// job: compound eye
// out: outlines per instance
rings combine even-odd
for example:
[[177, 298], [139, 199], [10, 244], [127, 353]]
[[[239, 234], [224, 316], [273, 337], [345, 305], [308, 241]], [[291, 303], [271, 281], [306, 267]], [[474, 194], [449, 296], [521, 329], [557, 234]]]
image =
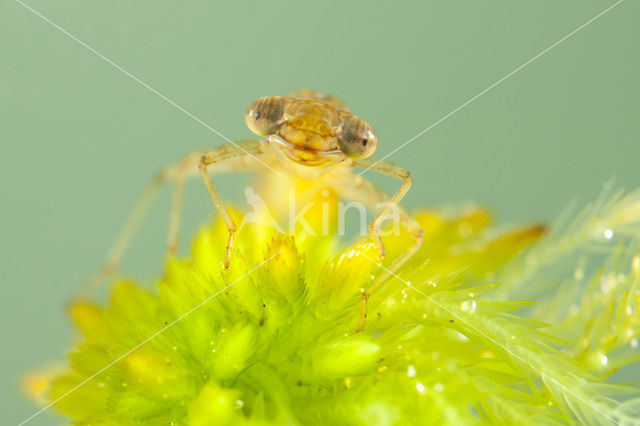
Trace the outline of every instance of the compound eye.
[[245, 113], [245, 121], [250, 130], [260, 136], [266, 136], [277, 133], [284, 122], [284, 111], [290, 101], [287, 97], [274, 96], [270, 96], [257, 99], [249, 105]]
[[351, 114], [345, 114], [343, 120], [340, 132], [338, 136], [340, 148], [346, 155], [352, 158], [366, 158], [372, 155], [377, 147], [377, 136], [372, 127], [365, 121]]

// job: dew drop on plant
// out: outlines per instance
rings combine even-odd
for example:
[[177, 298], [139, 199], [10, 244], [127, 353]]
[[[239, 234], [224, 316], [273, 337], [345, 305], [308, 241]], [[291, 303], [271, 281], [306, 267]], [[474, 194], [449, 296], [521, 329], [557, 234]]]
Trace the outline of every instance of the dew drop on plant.
[[458, 332], [458, 336], [459, 340], [464, 342], [469, 341], [469, 338], [463, 334]]
[[627, 315], [632, 316], [634, 312], [634, 310], [632, 304], [630, 304], [630, 303], [626, 305], [625, 310]]
[[467, 300], [462, 303], [461, 310], [466, 313], [473, 313], [475, 312], [477, 307], [477, 303], [476, 302], [472, 300], [472, 301]]
[[608, 357], [605, 355], [602, 356], [600, 361], [602, 365], [607, 365], [608, 361]]
[[422, 383], [418, 382], [417, 384], [416, 382], [416, 388], [419, 393], [424, 394], [425, 392], [425, 387]]
[[417, 376], [417, 373], [415, 367], [412, 365], [408, 365], [407, 370], [407, 376], [411, 378], [412, 378]]
[[606, 276], [601, 278], [600, 289], [603, 294], [607, 294], [608, 293], [615, 287], [616, 283], [615, 277], [611, 276]]
[[632, 261], [632, 267], [635, 274], [640, 274], [640, 255], [635, 255]]
[[640, 344], [638, 340], [638, 339], [635, 338], [630, 341], [630, 346], [633, 348], [637, 348]]
[[612, 229], [607, 229], [604, 231], [604, 235], [606, 239], [612, 239], [614, 234]]

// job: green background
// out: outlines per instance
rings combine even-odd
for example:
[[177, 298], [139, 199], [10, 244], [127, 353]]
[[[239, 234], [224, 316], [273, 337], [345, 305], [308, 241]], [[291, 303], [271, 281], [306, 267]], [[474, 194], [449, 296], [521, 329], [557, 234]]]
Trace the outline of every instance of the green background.
[[[86, 1], [28, 0], [29, 5], [232, 140], [250, 137], [243, 120], [243, 111], [253, 98], [309, 87], [340, 96], [358, 114], [374, 125], [380, 138], [379, 154], [388, 153], [614, 3], [603, 0], [341, 2]], [[2, 308], [0, 411], [4, 424], [18, 423], [37, 410], [19, 395], [16, 382], [25, 371], [62, 358], [73, 337], [64, 306], [100, 263], [129, 208], [155, 170], [192, 150], [220, 145], [225, 141], [13, 0], [0, 3], [0, 212]], [[555, 218], [572, 198], [584, 202], [594, 199], [613, 176], [618, 185], [636, 188], [640, 182], [638, 167], [640, 94], [640, 2], [626, 1], [388, 158], [412, 171], [417, 182], [405, 200], [408, 207], [460, 204], [473, 201], [490, 207], [502, 222], [518, 223]], [[122, 270], [144, 280], [160, 273], [169, 198], [166, 190], [140, 233]], [[182, 251], [190, 235], [212, 210], [200, 182], [192, 181], [188, 187]], [[245, 180], [225, 176], [217, 180], [225, 199], [239, 201]], [[56, 424], [55, 418], [47, 411], [29, 424]]]

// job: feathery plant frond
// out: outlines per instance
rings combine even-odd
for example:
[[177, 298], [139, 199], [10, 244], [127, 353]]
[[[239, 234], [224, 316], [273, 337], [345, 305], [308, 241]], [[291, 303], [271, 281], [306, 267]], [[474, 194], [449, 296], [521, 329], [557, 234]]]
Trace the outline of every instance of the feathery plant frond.
[[[552, 228], [551, 234], [528, 252], [526, 256], [522, 256], [498, 274], [497, 279], [505, 285], [498, 293], [500, 297], [509, 298], [514, 296], [538, 299], [551, 287], [555, 287], [559, 281], [570, 276], [566, 268], [576, 264], [576, 256], [587, 256], [597, 254], [606, 254], [612, 251], [612, 244], [621, 241], [636, 242], [640, 236], [640, 189], [627, 194], [622, 190], [616, 190], [611, 181], [605, 187], [598, 199], [580, 211], [573, 208], [567, 210]], [[595, 260], [601, 264], [601, 258]]]

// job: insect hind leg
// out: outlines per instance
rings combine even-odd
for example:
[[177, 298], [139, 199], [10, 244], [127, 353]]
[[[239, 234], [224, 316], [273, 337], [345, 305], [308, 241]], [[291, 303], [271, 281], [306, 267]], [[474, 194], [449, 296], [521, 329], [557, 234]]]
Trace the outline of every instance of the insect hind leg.
[[117, 271], [119, 267], [135, 233], [144, 219], [159, 191], [165, 184], [171, 181], [175, 182], [172, 204], [170, 211], [168, 239], [168, 251], [173, 254], [177, 249], [178, 233], [183, 195], [184, 181], [188, 175], [193, 174], [194, 166], [202, 153], [194, 153], [186, 156], [179, 163], [163, 168], [154, 176], [136, 202], [110, 249], [106, 260], [103, 265], [84, 285], [76, 299], [86, 300], [93, 296], [103, 283], [112, 277]]

